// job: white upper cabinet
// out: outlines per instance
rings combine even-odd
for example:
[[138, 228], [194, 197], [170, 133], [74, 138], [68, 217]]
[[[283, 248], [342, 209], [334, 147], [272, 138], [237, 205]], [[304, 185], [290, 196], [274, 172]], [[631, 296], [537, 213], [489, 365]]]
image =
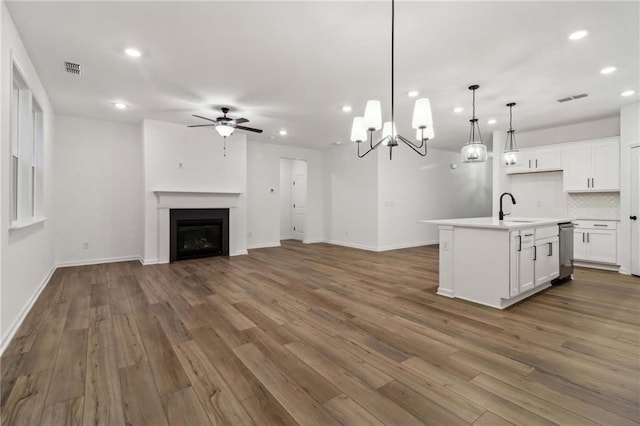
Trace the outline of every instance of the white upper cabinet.
[[564, 161], [563, 165], [564, 171], [563, 181], [565, 192], [588, 192], [619, 191], [619, 137], [602, 139], [568, 146], [564, 149], [563, 157]]
[[506, 173], [511, 174], [530, 173], [562, 170], [562, 150], [551, 148], [526, 148], [520, 150], [520, 163], [516, 166], [507, 168]]

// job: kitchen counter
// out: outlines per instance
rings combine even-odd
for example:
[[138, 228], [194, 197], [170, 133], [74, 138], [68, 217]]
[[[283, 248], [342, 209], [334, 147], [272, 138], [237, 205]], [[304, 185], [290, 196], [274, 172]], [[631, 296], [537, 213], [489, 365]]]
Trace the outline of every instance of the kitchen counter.
[[497, 217], [431, 220], [422, 220], [421, 223], [438, 225], [440, 242], [439, 249], [439, 285], [437, 294], [448, 297], [458, 298], [496, 308], [503, 309], [528, 297], [550, 286], [552, 280], [559, 276], [559, 223], [570, 222], [570, 218], [540, 218], [510, 217], [504, 221], [499, 221]]
[[485, 228], [511, 230], [554, 225], [565, 222], [569, 222], [573, 220], [569, 218], [537, 218], [515, 217], [510, 217], [502, 221], [495, 217], [481, 217], [477, 218], [444, 219], [438, 220], [421, 220], [420, 223], [427, 223], [440, 225], [460, 227]]

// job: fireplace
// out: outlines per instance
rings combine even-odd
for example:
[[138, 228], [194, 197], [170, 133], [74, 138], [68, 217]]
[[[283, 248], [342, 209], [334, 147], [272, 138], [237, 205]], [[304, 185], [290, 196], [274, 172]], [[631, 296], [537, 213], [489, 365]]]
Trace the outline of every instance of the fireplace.
[[170, 209], [170, 261], [189, 259], [222, 255], [229, 256], [229, 209]]

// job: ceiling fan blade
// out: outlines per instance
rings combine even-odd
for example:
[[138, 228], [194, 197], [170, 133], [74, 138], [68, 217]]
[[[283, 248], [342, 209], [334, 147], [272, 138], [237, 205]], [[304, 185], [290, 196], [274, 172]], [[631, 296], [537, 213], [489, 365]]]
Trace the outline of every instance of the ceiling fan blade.
[[260, 129], [259, 129], [242, 126], [237, 126], [234, 128], [241, 130], [249, 131], [258, 133], [262, 133], [264, 131]]
[[198, 115], [194, 115], [196, 114], [192, 115], [192, 116], [202, 119], [207, 120], [212, 122], [217, 123], [217, 121], [212, 119], [209, 119], [209, 118]]
[[245, 118], [237, 118], [239, 119], [234, 119], [234, 120], [236, 124], [240, 124], [244, 123], [249, 122], [249, 120]]
[[189, 125], [186, 127], [214, 127], [217, 125], [213, 124], [208, 124], [204, 125]]

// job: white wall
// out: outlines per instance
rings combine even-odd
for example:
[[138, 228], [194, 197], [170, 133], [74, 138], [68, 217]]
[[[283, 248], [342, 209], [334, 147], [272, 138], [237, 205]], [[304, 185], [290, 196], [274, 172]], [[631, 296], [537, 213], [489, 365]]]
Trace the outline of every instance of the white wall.
[[[382, 148], [378, 155], [379, 209], [379, 237], [378, 250], [384, 250], [437, 243], [438, 239], [437, 225], [418, 224], [418, 220], [452, 218], [491, 216], [491, 163], [461, 163], [459, 154], [430, 148], [426, 157], [421, 157], [407, 147], [401, 145], [393, 151], [393, 159], [389, 160], [388, 149]], [[451, 168], [452, 164], [457, 165], [455, 169]]]
[[[608, 118], [567, 125], [516, 133], [517, 145], [522, 148], [527, 147], [585, 140], [616, 136], [620, 134], [620, 117], [617, 116]], [[494, 150], [498, 147], [503, 150], [506, 135], [499, 139], [495, 139]]]
[[287, 158], [303, 160], [307, 162], [307, 207], [305, 213], [305, 243], [319, 242], [324, 240], [323, 181], [323, 152], [316, 150], [256, 142], [249, 142], [247, 157], [248, 164], [247, 185], [247, 225], [248, 247], [252, 248], [278, 246], [280, 239], [280, 158]]
[[[141, 256], [140, 248], [143, 236], [143, 227], [140, 200], [143, 196], [141, 163], [142, 159], [141, 125], [136, 125], [76, 117], [57, 115], [55, 126], [55, 151], [53, 155], [55, 178], [53, 190], [55, 194], [52, 219], [54, 225], [55, 255], [57, 264], [101, 263], [107, 261], [134, 259]], [[84, 242], [88, 242], [88, 249], [83, 248]]]
[[[640, 145], [640, 101], [621, 108], [620, 125], [621, 151], [620, 156], [621, 177], [620, 182], [620, 225], [618, 231], [618, 251], [619, 255], [620, 271], [626, 273], [630, 273], [631, 267], [631, 222], [629, 218], [631, 214], [631, 180], [639, 177], [631, 175], [631, 147]], [[636, 256], [640, 255], [636, 252]]]
[[289, 239], [293, 237], [292, 222], [292, 160], [290, 159], [281, 158], [280, 161], [280, 224], [280, 240]]
[[325, 214], [327, 218], [326, 225], [326, 240], [330, 243], [372, 250], [378, 250], [378, 162], [375, 152], [361, 159], [357, 158], [355, 144], [349, 144], [333, 147], [325, 152], [325, 181], [326, 193]]
[[26, 81], [44, 112], [43, 183], [43, 207], [45, 216], [51, 215], [52, 198], [52, 162], [54, 112], [44, 88], [3, 2], [0, 14], [0, 41], [0, 68], [1, 152], [2, 164], [0, 180], [1, 187], [0, 206], [0, 233], [1, 237], [0, 252], [1, 259], [0, 318], [0, 334], [2, 341], [0, 347], [4, 348], [38, 292], [46, 282], [54, 266], [54, 256], [52, 226], [50, 220], [22, 229], [9, 231], [10, 215], [10, 171], [8, 166], [10, 155], [10, 141], [9, 130], [10, 114], [11, 56], [12, 54]]
[[246, 202], [247, 182], [247, 151], [246, 136], [239, 131], [227, 139], [227, 157], [223, 156], [223, 139], [211, 128], [188, 128], [184, 125], [153, 120], [144, 120], [142, 142], [143, 146], [144, 190], [145, 205], [144, 220], [144, 263], [153, 263], [158, 261], [158, 200], [153, 190], [196, 192], [200, 191], [219, 192], [236, 192], [241, 194], [238, 203], [238, 222], [230, 224], [230, 249], [235, 248], [231, 255], [246, 252]]
[[[517, 204], [512, 206], [510, 200], [505, 197], [504, 208], [504, 212], [511, 212], [513, 216], [528, 217], [549, 217], [562, 218], [568, 216], [568, 199], [569, 195], [563, 190], [563, 172], [559, 171], [555, 172], [535, 173], [528, 174], [514, 175], [510, 176], [511, 184], [511, 192], [516, 200]], [[499, 197], [500, 194], [493, 194]]]

